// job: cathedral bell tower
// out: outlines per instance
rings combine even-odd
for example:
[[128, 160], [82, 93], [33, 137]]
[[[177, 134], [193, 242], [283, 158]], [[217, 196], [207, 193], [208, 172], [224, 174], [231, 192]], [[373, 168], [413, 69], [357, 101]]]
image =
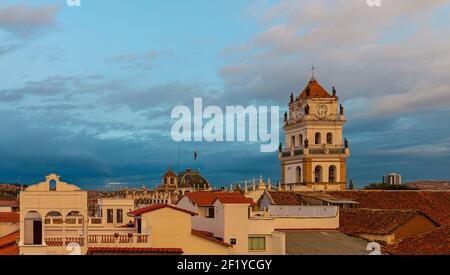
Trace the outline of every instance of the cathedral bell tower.
[[303, 91], [296, 97], [291, 93], [289, 105], [289, 113], [284, 113], [285, 149], [280, 143], [279, 156], [281, 164], [281, 187], [285, 190], [329, 190], [337, 191], [346, 189], [346, 162], [349, 155], [349, 148], [347, 139], [343, 139], [342, 132], [345, 121], [343, 105], [339, 105], [336, 90], [333, 86], [331, 95], [323, 88], [313, 76]]

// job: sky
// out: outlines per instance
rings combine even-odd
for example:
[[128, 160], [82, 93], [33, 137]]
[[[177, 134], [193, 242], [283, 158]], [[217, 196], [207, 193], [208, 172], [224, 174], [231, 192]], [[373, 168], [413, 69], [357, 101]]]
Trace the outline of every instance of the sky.
[[[450, 0], [382, 0], [381, 7], [369, 7], [365, 0], [221, 0], [160, 1], [152, 0], [81, 0], [80, 7], [69, 7], [64, 0], [0, 0], [0, 182], [32, 184], [41, 181], [51, 172], [59, 174], [63, 180], [91, 190], [121, 186], [156, 186], [169, 166], [177, 170], [181, 151], [181, 169], [191, 168], [197, 170], [215, 186], [227, 186], [262, 176], [276, 183], [280, 177], [280, 166], [277, 153], [260, 153], [260, 144], [253, 142], [174, 142], [170, 135], [172, 124], [171, 109], [179, 105], [192, 105], [194, 97], [202, 97], [205, 105], [216, 105], [222, 108], [228, 105], [274, 105], [286, 111], [290, 93], [299, 94], [310, 77], [312, 63], [316, 67], [315, 76], [328, 89], [334, 85], [346, 110], [345, 136], [349, 138], [351, 154], [346, 175], [359, 187], [379, 181], [384, 174], [393, 171], [401, 173], [405, 181], [429, 179], [450, 179]], [[194, 150], [198, 152], [198, 161], [193, 160]]]

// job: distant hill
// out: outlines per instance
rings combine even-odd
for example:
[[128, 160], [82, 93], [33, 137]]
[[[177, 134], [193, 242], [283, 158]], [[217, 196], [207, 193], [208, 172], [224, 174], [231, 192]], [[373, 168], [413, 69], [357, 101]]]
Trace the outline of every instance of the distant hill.
[[421, 190], [445, 190], [450, 191], [450, 181], [438, 180], [428, 180], [426, 181], [417, 181], [405, 183], [407, 185], [412, 188], [413, 188]]
[[[22, 187], [20, 184], [16, 184], [0, 183], [0, 200], [13, 200], [18, 198], [18, 195]], [[27, 186], [28, 185], [24, 185], [23, 188], [26, 188]]]

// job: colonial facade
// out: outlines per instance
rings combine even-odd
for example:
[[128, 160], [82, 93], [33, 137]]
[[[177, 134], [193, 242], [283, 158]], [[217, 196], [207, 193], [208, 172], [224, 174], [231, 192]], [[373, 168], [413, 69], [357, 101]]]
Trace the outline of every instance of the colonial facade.
[[343, 138], [342, 133], [345, 122], [344, 109], [342, 105], [339, 106], [338, 98], [334, 86], [331, 94], [326, 91], [313, 76], [303, 91], [296, 97], [291, 93], [289, 105], [289, 111], [284, 114], [285, 151], [280, 143], [279, 156], [281, 164], [281, 185], [284, 190], [346, 190], [346, 162], [349, 155], [348, 140]]

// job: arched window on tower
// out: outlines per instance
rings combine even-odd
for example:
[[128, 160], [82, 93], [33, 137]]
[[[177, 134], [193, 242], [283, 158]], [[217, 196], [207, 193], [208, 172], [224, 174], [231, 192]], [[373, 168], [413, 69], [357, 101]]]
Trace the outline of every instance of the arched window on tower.
[[302, 171], [300, 167], [298, 165], [296, 168], [296, 174], [295, 183], [301, 183], [302, 181], [302, 177], [301, 173], [302, 175], [301, 171]]
[[49, 186], [49, 190], [52, 191], [56, 191], [56, 182], [53, 178], [51, 181], [50, 179]]
[[303, 144], [303, 136], [301, 133], [299, 136], [299, 145], [302, 146]]
[[327, 144], [333, 144], [333, 137], [332, 133], [327, 133]]
[[336, 182], [336, 167], [333, 165], [329, 167], [329, 177], [328, 182]]
[[315, 182], [322, 182], [323, 180], [323, 176], [322, 178], [323, 171], [322, 166], [319, 165], [315, 167]]
[[295, 148], [295, 136], [291, 136], [291, 147]]
[[315, 144], [321, 144], [321, 134], [317, 132], [316, 134], [315, 132]]

